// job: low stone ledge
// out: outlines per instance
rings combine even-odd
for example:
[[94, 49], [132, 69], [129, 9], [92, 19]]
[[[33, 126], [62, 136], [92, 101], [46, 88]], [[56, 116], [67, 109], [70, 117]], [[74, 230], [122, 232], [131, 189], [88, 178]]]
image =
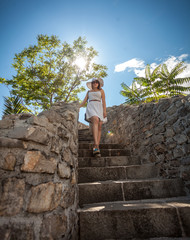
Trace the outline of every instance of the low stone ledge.
[[78, 107], [76, 103], [62, 103], [60, 102], [47, 111], [43, 112], [37, 116], [29, 114], [23, 114], [5, 115], [0, 123], [0, 177], [0, 239], [18, 239], [22, 240], [31, 239], [77, 239], [78, 233], [78, 229], [77, 224], [78, 220], [77, 216], [78, 198], [77, 175], [78, 125]]

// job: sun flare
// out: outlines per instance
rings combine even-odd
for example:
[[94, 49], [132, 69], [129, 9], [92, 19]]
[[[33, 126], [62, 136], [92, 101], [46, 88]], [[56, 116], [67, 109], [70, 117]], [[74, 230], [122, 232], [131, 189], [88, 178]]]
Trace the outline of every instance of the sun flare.
[[85, 68], [86, 64], [86, 62], [84, 58], [83, 57], [79, 57], [75, 60], [74, 64], [78, 66], [80, 69], [81, 70], [83, 70]]

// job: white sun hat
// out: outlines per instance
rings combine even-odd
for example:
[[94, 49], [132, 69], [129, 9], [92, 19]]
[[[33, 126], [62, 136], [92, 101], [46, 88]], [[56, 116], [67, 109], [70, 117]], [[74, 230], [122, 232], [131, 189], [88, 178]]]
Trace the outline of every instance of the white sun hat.
[[104, 86], [104, 83], [103, 79], [99, 78], [92, 78], [92, 80], [91, 81], [86, 83], [87, 87], [90, 89], [92, 89], [92, 83], [93, 81], [98, 80], [100, 84], [100, 88]]

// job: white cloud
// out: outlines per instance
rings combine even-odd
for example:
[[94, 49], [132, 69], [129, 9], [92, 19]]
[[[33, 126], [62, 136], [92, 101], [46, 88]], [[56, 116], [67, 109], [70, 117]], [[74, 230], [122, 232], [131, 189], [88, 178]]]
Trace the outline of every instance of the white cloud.
[[135, 74], [139, 77], [145, 77], [145, 69], [144, 68], [142, 69], [134, 69]]
[[128, 67], [128, 71], [130, 71], [137, 68], [145, 68], [145, 62], [143, 60], [139, 60], [135, 58], [132, 59], [123, 63], [119, 64], [115, 66], [115, 72], [120, 72], [125, 71]]
[[[134, 71], [135, 75], [139, 77], [145, 77], [145, 69], [146, 65], [144, 60], [134, 58], [132, 59], [127, 61], [121, 64], [116, 65], [115, 68], [115, 72], [119, 72], [124, 71], [127, 69], [129, 71], [127, 72]], [[185, 59], [190, 55], [186, 54], [182, 54], [179, 56], [169, 56], [166, 60], [160, 59], [156, 59], [159, 63], [154, 62], [150, 64], [150, 68], [151, 72], [160, 64], [161, 64], [165, 63], [167, 66], [169, 71], [171, 71], [176, 65], [177, 64]], [[186, 68], [182, 73], [177, 76], [183, 78], [186, 77], [190, 77], [190, 62], [185, 61], [184, 64], [186, 67]], [[184, 86], [190, 86], [190, 83], [185, 83]]]
[[178, 57], [180, 61], [184, 61], [182, 60], [188, 57], [188, 54], [182, 54], [182, 55]]
[[[135, 74], [140, 77], [144, 77], [145, 75], [145, 69], [146, 65], [144, 60], [134, 58], [132, 59], [127, 61], [123, 63], [119, 64], [115, 66], [115, 72], [118, 72], [125, 71], [127, 68], [128, 72], [134, 71]], [[165, 63], [167, 66], [169, 71], [171, 71], [171, 69], [175, 67], [175, 65], [187, 58], [190, 55], [186, 54], [182, 54], [179, 56], [169, 56], [168, 59], [164, 60], [160, 63], [159, 64], [155, 62], [151, 63], [150, 66], [151, 71], [152, 71], [160, 64], [161, 64]], [[185, 77], [190, 76], [190, 62], [185, 62], [186, 68], [183, 73], [180, 74], [179, 77]], [[159, 58], [155, 59], [160, 62], [161, 59], [157, 59]]]
[[[183, 54], [177, 57], [173, 56], [171, 56], [164, 62], [167, 66], [169, 70], [170, 72], [171, 70], [171, 69], [175, 67], [175, 65], [182, 61], [184, 59], [188, 57], [188, 54]], [[184, 64], [186, 67], [186, 68], [182, 73], [177, 76], [183, 78], [185, 77], [189, 77], [190, 75], [190, 62], [184, 62]]]

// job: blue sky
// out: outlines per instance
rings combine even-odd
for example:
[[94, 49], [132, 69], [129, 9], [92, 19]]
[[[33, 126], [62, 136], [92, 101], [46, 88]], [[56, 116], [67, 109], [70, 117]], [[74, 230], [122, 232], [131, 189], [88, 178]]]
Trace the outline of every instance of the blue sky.
[[[190, 21], [190, 0], [95, 0], [36, 0], [4, 0], [0, 0], [0, 76], [6, 78], [10, 79], [15, 72], [12, 66], [14, 55], [30, 45], [35, 44], [37, 35], [40, 34], [56, 35], [63, 41], [71, 43], [80, 36], [85, 37], [89, 46], [92, 46], [100, 53], [95, 62], [108, 66], [108, 75], [104, 80], [105, 84], [104, 89], [106, 96], [107, 106], [119, 105], [125, 101], [124, 97], [120, 95], [121, 83], [131, 84], [134, 77], [143, 75], [146, 64], [151, 64], [152, 69], [160, 63], [166, 62], [170, 68], [181, 60], [185, 61], [187, 68], [184, 76], [190, 76], [190, 33], [189, 29]], [[2, 96], [8, 96], [8, 89], [4, 85], [0, 84], [0, 118], [2, 114], [3, 100]], [[79, 120], [83, 122], [83, 116], [86, 109], [81, 109]], [[82, 100], [85, 96], [85, 92], [79, 95]]]

